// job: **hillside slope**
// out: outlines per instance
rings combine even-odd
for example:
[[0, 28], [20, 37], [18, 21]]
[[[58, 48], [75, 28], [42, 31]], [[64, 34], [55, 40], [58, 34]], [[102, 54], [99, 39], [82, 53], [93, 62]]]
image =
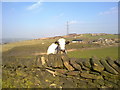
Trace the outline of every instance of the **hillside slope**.
[[[104, 50], [103, 51], [108, 49], [101, 49], [107, 47], [108, 47], [111, 47], [112, 48], [110, 48], [109, 48], [108, 53], [111, 50], [113, 50], [114, 54], [113, 52], [113, 56], [117, 57], [117, 53], [118, 53], [117, 49], [119, 48], [115, 47], [119, 44], [117, 43], [113, 43], [110, 45], [105, 44], [104, 46], [104, 43], [89, 43], [95, 40], [99, 40], [100, 38], [107, 39], [111, 39], [118, 40], [118, 35], [107, 34], [103, 35], [99, 35], [85, 34], [80, 34], [76, 35], [64, 36], [65, 38], [71, 42], [69, 45], [66, 45], [66, 48], [68, 52], [68, 54], [71, 58], [74, 54], [74, 57], [84, 57], [85, 54], [89, 53], [88, 57], [90, 55], [94, 56], [98, 56], [103, 55], [100, 53], [104, 53], [100, 51]], [[53, 37], [51, 38], [37, 39], [33, 40], [29, 40], [18, 42], [10, 43], [2, 45], [2, 52], [4, 56], [15, 56], [22, 57], [26, 56], [24, 57], [29, 57], [37, 55], [41, 55], [46, 54], [47, 49], [49, 45], [59, 39], [61, 37]], [[91, 52], [92, 51], [88, 49], [96, 49], [98, 52], [100, 49], [99, 55], [92, 55], [94, 54], [98, 54], [96, 53], [90, 54]], [[74, 39], [81, 39], [84, 41], [81, 43], [72, 43], [72, 41]], [[112, 54], [105, 53], [105, 56], [111, 55]], [[82, 55], [76, 54], [75, 56], [75, 53], [83, 53]], [[113, 48], [114, 48], [116, 49], [111, 49]], [[112, 47], [111, 46], [114, 46]]]

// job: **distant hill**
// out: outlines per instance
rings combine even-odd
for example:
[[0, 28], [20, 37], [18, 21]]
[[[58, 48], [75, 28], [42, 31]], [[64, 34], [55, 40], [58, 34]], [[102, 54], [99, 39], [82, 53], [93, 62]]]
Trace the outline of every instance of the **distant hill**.
[[[109, 35], [105, 33], [90, 33], [80, 34], [72, 33], [74, 34], [63, 35], [65, 36], [59, 36], [49, 37], [39, 38], [34, 40], [40, 40], [51, 39], [64, 38], [74, 37], [78, 36], [82, 36], [88, 34], [92, 36], [98, 36]], [[117, 34], [116, 33], [116, 35], [117, 35]]]
[[5, 38], [1, 39], [1, 44], [5, 44], [9, 43], [22, 41], [25, 40], [30, 40], [32, 39], [24, 38]]

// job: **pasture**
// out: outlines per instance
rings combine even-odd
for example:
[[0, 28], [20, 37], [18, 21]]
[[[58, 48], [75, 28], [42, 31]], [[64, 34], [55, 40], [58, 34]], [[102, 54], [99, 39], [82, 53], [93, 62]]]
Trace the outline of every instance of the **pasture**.
[[100, 58], [110, 57], [114, 59], [117, 59], [118, 57], [118, 47], [116, 46], [111, 47], [99, 48], [87, 49], [83, 49], [70, 52], [68, 52], [68, 56], [70, 57], [79, 58], [91, 58], [93, 56]]
[[[10, 43], [2, 45], [2, 52], [3, 56], [9, 56], [26, 57], [32, 57], [37, 55], [46, 54], [47, 49], [49, 45], [59, 39], [57, 38], [55, 39], [45, 39], [33, 40], [29, 40], [18, 42]], [[66, 45], [66, 49], [68, 50], [68, 55], [69, 57], [82, 58], [88, 58], [94, 56], [101, 58], [103, 58], [109, 56], [113, 58], [117, 58], [118, 56], [118, 49], [117, 45], [113, 45], [111, 46], [105, 45], [94, 43], [89, 44], [87, 43], [71, 43], [68, 45]], [[73, 36], [69, 37], [66, 37], [66, 40], [72, 41], [74, 39], [81, 39], [86, 42], [89, 41], [101, 38], [113, 39], [117, 39], [118, 37], [118, 35], [109, 34], [100, 36], [91, 36], [91, 34], [85, 34], [81, 35], [83, 36], [79, 35], [72, 37]]]

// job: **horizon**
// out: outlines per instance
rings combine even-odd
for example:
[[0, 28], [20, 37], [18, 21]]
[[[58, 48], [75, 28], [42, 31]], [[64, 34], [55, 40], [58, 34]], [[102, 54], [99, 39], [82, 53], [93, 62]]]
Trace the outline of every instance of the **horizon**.
[[[79, 35], [82, 34], [110, 34], [115, 35], [115, 34], [119, 35], [119, 33], [69, 33], [68, 35], [73, 34]], [[10, 38], [12, 37], [8, 38], [10, 37], [6, 38], [2, 38], [3, 39], [22, 39], [27, 40], [36, 39], [40, 39], [38, 38], [40, 37], [36, 38], [18, 38], [20, 37], [16, 38]], [[42, 37], [39, 38], [44, 38], [55, 37], [60, 36], [60, 35], [57, 35], [53, 36]], [[61, 35], [62, 36], [68, 36], [66, 35]], [[1, 38], [0, 38], [0, 39], [1, 39]]]
[[103, 33], [114, 34], [118, 34], [118, 2], [43, 2], [37, 1], [39, 2], [2, 2], [2, 22], [3, 26], [2, 38], [34, 38], [32, 39], [46, 37], [62, 36], [67, 34], [66, 23], [68, 20], [69, 24], [69, 34], [74, 33], [78, 34], [89, 33]]
[[[56, 37], [58, 36], [54, 36], [48, 37], [50, 36], [46, 37], [36, 38], [3, 38], [1, 39], [0, 37], [0, 42], [1, 40], [0, 44], [4, 44], [8, 43], [19, 42], [19, 41], [22, 42], [20, 41], [33, 40], [38, 39], [49, 38]], [[81, 33], [84, 34], [109, 34], [111, 33]], [[73, 34], [79, 35], [81, 34], [71, 33], [67, 35]], [[113, 35], [114, 35], [116, 34], [111, 34]], [[65, 36], [66, 36], [66, 35], [62, 35]], [[117, 33], [117, 35], [118, 35], [118, 34]]]

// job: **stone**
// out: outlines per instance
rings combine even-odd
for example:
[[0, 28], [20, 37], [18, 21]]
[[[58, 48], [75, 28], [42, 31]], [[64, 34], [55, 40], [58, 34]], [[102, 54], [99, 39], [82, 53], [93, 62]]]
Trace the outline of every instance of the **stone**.
[[106, 60], [109, 65], [113, 68], [119, 73], [120, 73], [120, 67], [116, 65], [112, 59], [111, 58], [107, 58]]
[[6, 66], [5, 65], [8, 67], [17, 67], [17, 61], [16, 57], [10, 56], [6, 56], [8, 57], [2, 57], [2, 65]]
[[37, 57], [36, 60], [36, 67], [42, 67], [42, 64], [41, 57]]
[[113, 79], [108, 77], [104, 77], [105, 80], [112, 82], [116, 84], [118, 84], [119, 79]]
[[66, 79], [64, 79], [62, 87], [65, 88], [74, 88], [75, 86], [74, 82], [70, 80]]
[[67, 70], [71, 71], [75, 70], [69, 63], [68, 61], [64, 61], [64, 65], [67, 69]]
[[104, 84], [104, 79], [97, 79], [93, 81], [93, 82], [98, 84], [102, 86], [104, 86], [105, 82]]
[[75, 61], [75, 62], [80, 65], [82, 70], [88, 70], [89, 72], [90, 68], [84, 66], [83, 62], [86, 60], [82, 58], [78, 59]]
[[79, 76], [80, 75], [80, 71], [69, 71], [71, 72], [67, 72], [66, 74], [72, 76]]
[[18, 75], [17, 76], [27, 77], [28, 75], [29, 74], [21, 70], [16, 70], [16, 72], [14, 72]]
[[90, 57], [90, 62], [93, 70], [100, 72], [104, 70], [104, 68], [102, 64], [101, 64], [97, 58], [93, 57], [91, 59]]
[[41, 61], [42, 65], [45, 65], [46, 61], [45, 62], [45, 57], [41, 57]]
[[60, 73], [65, 74], [69, 71], [65, 69], [54, 69], [56, 73], [57, 72]]
[[113, 79], [120, 79], [120, 76], [119, 75], [115, 75], [110, 73], [106, 71], [102, 71], [101, 74], [102, 75], [105, 77], [107, 77]]
[[116, 84], [106, 80], [103, 82], [105, 82], [105, 86], [107, 86], [109, 88], [118, 88], [118, 84], [117, 86]]
[[82, 71], [82, 69], [80, 65], [75, 62], [76, 60], [77, 59], [73, 58], [71, 59], [70, 60], [70, 64], [76, 69], [80, 71]]
[[60, 55], [56, 55], [55, 60], [54, 64], [55, 63], [54, 67], [59, 68], [63, 68], [64, 66], [63, 67], [63, 62]]
[[88, 72], [91, 74], [98, 75], [99, 77], [100, 73], [99, 72], [93, 71]]
[[115, 61], [114, 61], [120, 68], [120, 59], [119, 59]]
[[49, 56], [48, 54], [48, 58], [47, 65], [49, 67], [54, 67], [54, 63], [55, 55], [54, 54], [50, 54]]
[[99, 76], [97, 75], [87, 73], [89, 72], [83, 71], [82, 71], [81, 75], [80, 73], [81, 77], [82, 77], [90, 79], [103, 79], [103, 78], [100, 74]]
[[64, 61], [62, 62], [69, 61], [69, 57], [65, 54], [62, 54], [61, 57], [61, 59]]
[[[91, 68], [95, 65], [92, 64], [98, 62], [93, 58], [95, 61], [92, 62], [94, 63], [88, 63], [90, 60], [80, 58], [80, 59], [71, 58], [71, 59], [66, 56], [68, 55], [62, 55], [56, 54], [58, 55], [41, 55], [33, 57], [15, 57], [11, 56], [5, 57], [3, 58], [2, 73], [2, 87], [5, 88], [62, 88], [72, 88], [70, 89], [77, 88], [119, 88], [120, 86], [120, 75], [109, 72], [108, 71], [106, 68], [104, 70], [98, 71]], [[106, 62], [103, 66], [107, 64], [108, 65], [118, 72], [115, 67], [119, 67], [119, 64], [114, 60], [111, 61], [111, 59], [106, 58]], [[101, 61], [100, 64], [102, 65]], [[49, 67], [48, 65], [49, 63]]]
[[87, 88], [87, 82], [81, 81], [80, 81], [81, 82], [77, 84], [77, 87], [80, 88]]
[[100, 85], [96, 83], [90, 82], [92, 83], [88, 83], [87, 86], [87, 88], [96, 88], [95, 90], [97, 90], [97, 88], [101, 88], [100, 87]]
[[107, 71], [113, 74], [118, 74], [118, 72], [109, 65], [106, 61], [107, 60], [102, 60], [104, 59], [100, 60], [100, 61], [106, 70]]
[[47, 67], [47, 60], [48, 58], [44, 56], [40, 55], [42, 56], [37, 57], [36, 60], [36, 67]]
[[48, 54], [48, 58], [47, 65], [50, 67], [58, 68], [56, 67], [60, 68], [63, 68], [63, 61], [61, 60], [61, 56], [59, 55], [50, 54], [49, 56]]
[[89, 59], [85, 59], [83, 62], [83, 65], [86, 67], [91, 69], [90, 59], [89, 61]]

